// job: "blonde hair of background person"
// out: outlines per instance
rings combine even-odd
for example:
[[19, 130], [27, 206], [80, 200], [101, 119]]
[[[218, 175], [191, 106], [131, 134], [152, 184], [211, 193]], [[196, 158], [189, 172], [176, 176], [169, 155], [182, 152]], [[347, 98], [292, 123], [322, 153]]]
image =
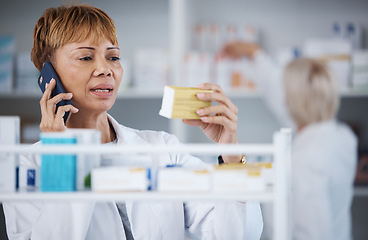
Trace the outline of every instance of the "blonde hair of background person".
[[300, 58], [289, 63], [286, 67], [284, 73], [284, 85], [287, 105], [292, 117], [298, 126], [299, 129], [309, 124], [321, 122], [333, 119], [336, 115], [339, 105], [339, 96], [337, 83], [325, 64], [317, 60], [305, 58]]
[[[149, 131], [133, 129], [120, 124], [106, 112], [114, 105], [124, 70], [119, 62], [120, 54], [114, 23], [106, 13], [92, 6], [79, 5], [68, 7], [64, 6], [47, 9], [37, 22], [34, 32], [34, 46], [32, 50], [32, 59], [39, 70], [45, 61], [50, 61], [58, 74], [66, 92], [51, 98], [51, 92], [55, 85], [55, 80], [49, 83], [40, 101], [42, 118], [39, 128], [44, 132], [63, 131], [69, 128], [85, 128], [96, 129], [101, 132], [101, 143], [121, 145], [159, 145], [176, 146], [180, 144], [174, 135], [160, 131]], [[37, 201], [7, 202], [3, 205], [9, 239], [51, 239], [55, 240], [104, 239], [183, 239], [186, 232], [198, 239], [259, 239], [262, 232], [263, 224], [259, 203], [255, 201], [248, 201], [244, 204], [234, 200], [220, 203], [167, 201], [114, 203], [113, 201], [101, 202], [88, 201], [84, 202], [72, 201]], [[203, 83], [200, 88], [214, 90], [197, 96], [200, 100], [217, 102], [218, 104], [197, 110], [202, 119], [192, 121], [184, 120], [186, 124], [200, 127], [206, 136], [214, 142], [220, 144], [237, 144], [237, 108], [218, 85]], [[173, 165], [200, 168], [207, 166], [203, 161], [187, 153], [163, 153], [158, 156], [160, 166]], [[24, 156], [20, 164], [20, 173], [29, 167], [39, 169], [39, 163], [34, 156]], [[70, 99], [73, 105], [59, 107], [55, 114], [56, 104], [62, 99]], [[224, 156], [225, 163], [242, 161], [240, 156]], [[63, 115], [68, 110], [72, 112], [64, 125]]]

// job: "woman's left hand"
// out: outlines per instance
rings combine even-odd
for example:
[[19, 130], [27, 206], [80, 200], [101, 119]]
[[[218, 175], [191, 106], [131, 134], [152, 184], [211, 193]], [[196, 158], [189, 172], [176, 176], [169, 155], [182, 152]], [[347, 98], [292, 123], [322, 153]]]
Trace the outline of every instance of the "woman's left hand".
[[[217, 105], [213, 105], [202, 109], [197, 110], [197, 114], [201, 116], [201, 119], [185, 119], [182, 121], [186, 124], [193, 126], [199, 126], [208, 138], [217, 143], [224, 144], [234, 144], [238, 143], [237, 134], [237, 122], [238, 118], [237, 116], [238, 110], [237, 106], [233, 104], [231, 100], [227, 97], [223, 91], [220, 86], [213, 84], [209, 83], [205, 83], [198, 86], [199, 89], [214, 90], [210, 93], [197, 93], [198, 99], [206, 101], [214, 101], [218, 103]], [[224, 161], [228, 163], [233, 162], [240, 162], [240, 156], [223, 156]]]

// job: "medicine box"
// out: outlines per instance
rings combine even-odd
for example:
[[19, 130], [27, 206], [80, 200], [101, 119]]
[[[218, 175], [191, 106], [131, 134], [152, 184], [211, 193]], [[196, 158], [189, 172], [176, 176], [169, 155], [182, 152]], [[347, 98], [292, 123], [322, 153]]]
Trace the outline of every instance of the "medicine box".
[[257, 167], [261, 169], [261, 175], [265, 182], [267, 188], [273, 186], [274, 180], [274, 172], [273, 163], [271, 162], [255, 162], [253, 163], [247, 163], [247, 166], [250, 167]]
[[368, 51], [366, 50], [362, 50], [358, 51], [355, 51], [353, 55], [352, 69], [353, 79], [353, 83], [352, 83], [354, 92], [355, 91], [368, 91]]
[[7, 93], [12, 92], [13, 88], [13, 80], [14, 64], [15, 42], [15, 38], [12, 36], [0, 36], [0, 92], [3, 93]]
[[31, 54], [30, 50], [25, 52], [17, 52], [15, 59], [15, 91], [18, 93], [25, 93], [29, 94], [31, 93], [35, 93], [39, 94], [40, 90], [38, 84], [35, 84], [35, 83], [34, 79], [38, 79], [38, 78], [40, 74], [39, 70], [36, 68], [31, 60]]
[[350, 90], [351, 84], [351, 58], [353, 47], [351, 42], [346, 39], [315, 38], [311, 38], [306, 40], [303, 47], [303, 54], [307, 57], [314, 58], [319, 60], [325, 62], [334, 74], [337, 79], [339, 83], [339, 89], [342, 91]]
[[[77, 158], [75, 154], [60, 154], [57, 153], [53, 154], [41, 154], [41, 168], [40, 191], [76, 191], [76, 160]], [[41, 133], [40, 137], [42, 145], [49, 145], [56, 144], [65, 145], [65, 150], [68, 146], [76, 144], [77, 140], [74, 134], [67, 132], [47, 133]]]
[[[77, 153], [77, 172], [76, 187], [78, 191], [90, 189], [91, 185], [91, 173], [92, 169], [100, 166], [100, 160], [101, 158], [99, 154]], [[76, 141], [77, 145], [92, 145], [91, 147], [93, 148], [93, 145], [100, 145], [101, 143], [101, 135], [99, 130], [93, 129], [69, 129], [66, 131], [76, 137]]]
[[147, 169], [139, 167], [102, 167], [100, 168], [96, 168], [92, 170], [91, 182], [92, 184], [92, 190], [96, 192], [109, 192], [132, 191], [146, 191], [148, 187]]
[[199, 100], [196, 95], [198, 93], [210, 93], [214, 91], [210, 90], [206, 90], [197, 88], [185, 87], [169, 86], [165, 86], [164, 91], [161, 108], [159, 112], [160, 115], [167, 118], [192, 119], [200, 119], [200, 116], [195, 112], [199, 109], [211, 106], [211, 101], [207, 101]]
[[195, 168], [173, 167], [168, 167], [159, 169], [157, 179], [157, 187], [158, 191], [163, 192], [206, 192], [210, 191], [211, 187], [211, 174], [208, 168]]
[[0, 54], [0, 92], [5, 93], [7, 93], [12, 92], [13, 88], [13, 55], [9, 54]]
[[266, 182], [262, 173], [262, 168], [253, 166], [248, 166], [241, 164], [222, 164], [224, 165], [215, 166], [212, 173], [213, 175], [213, 192], [222, 193], [228, 193], [251, 192], [263, 192], [266, 188]]
[[[17, 157], [15, 154], [7, 153], [0, 153], [0, 192], [13, 192], [16, 190], [17, 174], [16, 176], [17, 161]], [[17, 116], [0, 116], [0, 145], [10, 145], [19, 144], [20, 134], [20, 118]]]

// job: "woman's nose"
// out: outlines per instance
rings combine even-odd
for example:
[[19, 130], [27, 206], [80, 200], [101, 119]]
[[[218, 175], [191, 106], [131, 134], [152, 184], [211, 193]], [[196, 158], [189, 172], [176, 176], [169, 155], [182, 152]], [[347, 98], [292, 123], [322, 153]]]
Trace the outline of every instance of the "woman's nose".
[[98, 76], [111, 76], [112, 74], [112, 72], [106, 59], [97, 59], [96, 62], [95, 71], [95, 75]]

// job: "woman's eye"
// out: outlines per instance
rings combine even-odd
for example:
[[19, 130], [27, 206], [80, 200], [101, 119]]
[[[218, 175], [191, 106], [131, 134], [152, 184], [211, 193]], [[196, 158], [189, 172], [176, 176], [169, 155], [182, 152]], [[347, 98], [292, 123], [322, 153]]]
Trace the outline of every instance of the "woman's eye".
[[115, 61], [119, 61], [121, 59], [118, 57], [110, 57], [110, 60]]
[[89, 57], [84, 57], [80, 58], [80, 60], [85, 61], [91, 60], [92, 58], [88, 56]]

